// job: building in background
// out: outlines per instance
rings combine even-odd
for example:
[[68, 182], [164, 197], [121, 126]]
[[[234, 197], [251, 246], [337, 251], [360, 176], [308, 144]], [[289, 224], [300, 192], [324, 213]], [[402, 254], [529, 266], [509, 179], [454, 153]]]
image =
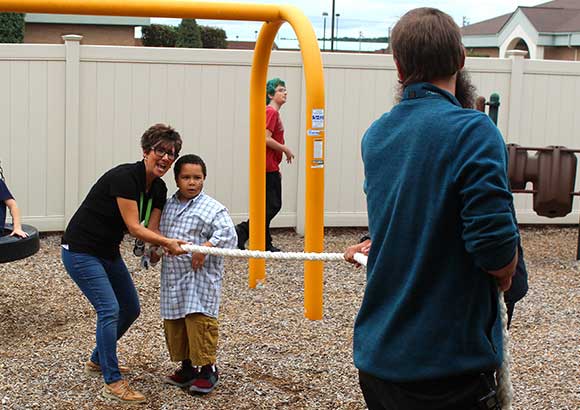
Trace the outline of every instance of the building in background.
[[25, 26], [24, 43], [62, 44], [62, 35], [70, 34], [83, 35], [82, 44], [93, 45], [107, 45], [132, 46], [140, 44], [135, 39], [135, 28], [150, 25], [150, 18], [102, 16], [44, 14], [25, 14]]
[[469, 55], [476, 56], [505, 58], [507, 51], [515, 49], [528, 51], [527, 58], [578, 61], [580, 57], [579, 53], [580, 45], [580, 0], [555, 0], [532, 7], [518, 7], [513, 13], [507, 14], [466, 26], [462, 28], [463, 42]]

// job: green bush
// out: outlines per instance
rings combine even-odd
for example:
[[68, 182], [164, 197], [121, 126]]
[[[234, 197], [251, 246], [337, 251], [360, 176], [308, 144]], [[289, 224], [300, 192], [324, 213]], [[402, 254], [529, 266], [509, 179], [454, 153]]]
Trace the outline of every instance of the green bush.
[[24, 36], [25, 23], [24, 18], [25, 15], [21, 13], [0, 13], [0, 43], [22, 43]]
[[175, 45], [176, 47], [193, 48], [200, 48], [203, 46], [201, 38], [200, 28], [197, 24], [195, 19], [183, 19], [177, 30], [177, 37]]
[[152, 24], [149, 26], [142, 26], [142, 41], [144, 46], [153, 47], [175, 47], [176, 43], [177, 33], [177, 28], [173, 26], [164, 25], [158, 24]]
[[489, 54], [485, 54], [473, 49], [474, 48], [470, 48], [466, 50], [466, 53], [467, 57], [488, 57], [489, 59], [490, 55]]
[[214, 27], [206, 26], [200, 26], [202, 45], [203, 43], [203, 48], [223, 49], [227, 48], [226, 33], [223, 29]]

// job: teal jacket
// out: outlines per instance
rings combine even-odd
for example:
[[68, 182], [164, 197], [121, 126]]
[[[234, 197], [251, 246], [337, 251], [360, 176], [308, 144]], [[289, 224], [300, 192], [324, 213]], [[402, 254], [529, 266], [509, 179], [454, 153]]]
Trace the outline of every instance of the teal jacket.
[[371, 125], [363, 137], [362, 145], [370, 236], [372, 241], [367, 270], [367, 285], [354, 330], [354, 361], [358, 369], [389, 381], [398, 382], [435, 379], [495, 369], [502, 362], [502, 340], [496, 280], [486, 271], [505, 267], [514, 256], [518, 239], [517, 228], [510, 208], [512, 201], [507, 175], [507, 158], [504, 141], [492, 121], [484, 113], [462, 108], [454, 96], [428, 83], [418, 83], [405, 88], [403, 100]]

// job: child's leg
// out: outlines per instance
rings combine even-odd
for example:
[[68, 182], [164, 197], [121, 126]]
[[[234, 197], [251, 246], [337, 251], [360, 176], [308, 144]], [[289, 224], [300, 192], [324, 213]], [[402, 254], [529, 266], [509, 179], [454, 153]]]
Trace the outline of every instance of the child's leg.
[[189, 343], [189, 358], [194, 366], [202, 366], [210, 364], [215, 364], [216, 360], [218, 337], [218, 323], [217, 319], [199, 313], [195, 313], [186, 316], [185, 321], [187, 329], [187, 336]]
[[219, 377], [216, 365], [215, 367], [218, 337], [218, 320], [201, 314], [193, 314], [186, 317], [186, 324], [188, 333], [190, 357], [193, 365], [201, 367], [198, 375], [192, 382], [190, 390], [197, 393], [209, 393], [217, 386]]
[[171, 320], [164, 320], [164, 330], [166, 343], [171, 361], [178, 362], [189, 359], [189, 350], [187, 332], [185, 321], [182, 317], [181, 319]]
[[177, 319], [175, 320], [164, 320], [164, 330], [166, 343], [171, 360], [175, 362], [181, 362], [181, 367], [175, 371], [172, 375], [167, 376], [164, 380], [168, 383], [181, 387], [188, 387], [197, 374], [197, 372], [192, 366], [189, 356], [189, 346], [185, 319]]

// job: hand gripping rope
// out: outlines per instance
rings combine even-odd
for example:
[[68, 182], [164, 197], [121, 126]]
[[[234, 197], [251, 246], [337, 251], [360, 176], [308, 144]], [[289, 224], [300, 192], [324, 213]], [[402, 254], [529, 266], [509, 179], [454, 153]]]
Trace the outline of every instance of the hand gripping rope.
[[[267, 251], [229, 249], [201, 246], [188, 244], [181, 246], [184, 251], [216, 256], [225, 256], [241, 258], [252, 258], [265, 259], [288, 260], [321, 261], [329, 262], [338, 261], [345, 261], [344, 254], [340, 253], [271, 252]], [[503, 363], [497, 374], [498, 384], [498, 398], [501, 404], [501, 410], [512, 410], [512, 405], [513, 389], [510, 377], [509, 364], [511, 360], [509, 349], [509, 333], [507, 329], [507, 308], [504, 301], [504, 296], [503, 292], [499, 292], [499, 298], [500, 312], [502, 323], [503, 345]], [[356, 252], [354, 259], [363, 266], [367, 265], [367, 256]]]

